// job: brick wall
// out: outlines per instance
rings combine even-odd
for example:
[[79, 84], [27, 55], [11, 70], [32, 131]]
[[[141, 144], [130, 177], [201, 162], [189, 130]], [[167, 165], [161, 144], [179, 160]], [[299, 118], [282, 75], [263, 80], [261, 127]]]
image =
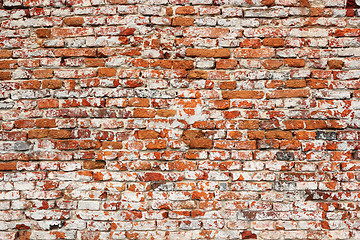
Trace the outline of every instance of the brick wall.
[[356, 1], [258, 0], [3, 0], [0, 12], [0, 234], [1, 240], [20, 239], [74, 239], [78, 240], [113, 239], [284, 239], [360, 239], [360, 151], [359, 133], [360, 121], [360, 13]]

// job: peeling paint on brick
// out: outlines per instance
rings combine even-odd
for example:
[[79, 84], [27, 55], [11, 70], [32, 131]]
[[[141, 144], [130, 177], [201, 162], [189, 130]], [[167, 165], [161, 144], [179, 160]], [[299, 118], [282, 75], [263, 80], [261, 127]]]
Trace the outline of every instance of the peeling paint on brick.
[[71, 239], [75, 240], [120, 239], [360, 239], [359, 223], [360, 180], [359, 143], [360, 113], [360, 2], [356, 0], [68, 0], [2, 0], [0, 6], [0, 237], [5, 240], [20, 239]]

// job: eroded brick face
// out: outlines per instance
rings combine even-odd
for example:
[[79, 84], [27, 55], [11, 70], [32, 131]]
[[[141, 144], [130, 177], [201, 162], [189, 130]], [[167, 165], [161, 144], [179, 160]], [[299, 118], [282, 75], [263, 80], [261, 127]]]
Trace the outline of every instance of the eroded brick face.
[[360, 239], [360, 173], [359, 134], [360, 120], [360, 19], [359, 2], [353, 0], [47, 0], [2, 0], [0, 12], [0, 240], [55, 239], [91, 240], [120, 239], [222, 239]]

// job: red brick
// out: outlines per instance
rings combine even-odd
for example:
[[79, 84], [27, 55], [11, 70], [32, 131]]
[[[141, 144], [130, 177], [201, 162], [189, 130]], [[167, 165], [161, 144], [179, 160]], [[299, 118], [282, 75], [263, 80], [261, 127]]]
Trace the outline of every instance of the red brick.
[[175, 14], [184, 15], [191, 15], [195, 14], [195, 8], [192, 6], [184, 6], [176, 8], [175, 13]]
[[62, 87], [63, 85], [63, 81], [59, 80], [43, 80], [42, 83], [42, 88], [53, 89], [58, 89]]
[[166, 117], [166, 118], [170, 117], [174, 117], [175, 116], [177, 112], [176, 110], [164, 109], [159, 109], [161, 110], [157, 110], [156, 114], [158, 115], [156, 116], [162, 117]]
[[211, 58], [211, 57], [218, 58], [226, 58], [230, 57], [230, 50], [228, 49], [204, 49], [188, 48], [186, 51], [186, 56], [190, 57], [194, 57]]
[[328, 64], [330, 69], [342, 69], [344, 64], [345, 63], [341, 60], [328, 60]]
[[222, 94], [223, 98], [226, 99], [260, 99], [264, 97], [264, 93], [262, 91], [244, 90], [241, 90], [237, 91], [223, 91]]
[[38, 101], [38, 108], [55, 108], [59, 107], [59, 100], [57, 99], [43, 99]]
[[235, 58], [267, 58], [274, 57], [275, 55], [275, 53], [273, 49], [267, 48], [263, 48], [259, 49], [235, 49], [233, 53]]
[[165, 140], [154, 140], [147, 142], [146, 147], [148, 149], [165, 149], [167, 145], [167, 144]]
[[359, 228], [357, 224], [360, 196], [360, 155], [358, 110], [360, 95], [360, 74], [358, 8], [355, 0], [310, 1], [306, 0], [267, 0], [255, 1], [213, 0], [130, 1], [122, 0], [97, 1], [93, 0], [2, 0], [1, 4], [0, 83], [0, 238], [5, 239], [228, 239], [360, 239]]
[[37, 36], [37, 37], [42, 38], [50, 38], [51, 36], [51, 29], [37, 29], [35, 32]]
[[84, 169], [103, 169], [105, 168], [106, 162], [104, 161], [84, 161], [83, 163]]
[[70, 138], [71, 134], [71, 131], [67, 130], [50, 130], [49, 133], [49, 137], [56, 139], [63, 139]]
[[120, 142], [109, 142], [105, 141], [107, 142], [102, 142], [102, 149], [122, 149], [122, 143]]
[[98, 58], [90, 58], [83, 60], [85, 61], [85, 65], [88, 67], [101, 67], [105, 66], [105, 62], [104, 59]]
[[99, 68], [98, 71], [98, 76], [101, 77], [112, 77], [116, 76], [117, 70], [113, 68]]
[[304, 67], [305, 65], [305, 60], [303, 59], [284, 59], [284, 64], [285, 66], [294, 67], [301, 68], [299, 67]]
[[0, 60], [0, 69], [13, 69], [17, 68], [17, 61], [15, 60]]
[[56, 126], [56, 120], [54, 119], [37, 119], [36, 122], [36, 127], [41, 128], [55, 128]]
[[309, 96], [310, 94], [309, 90], [303, 89], [298, 89], [294, 90], [276, 90], [266, 95], [268, 96], [265, 96], [269, 99], [276, 98], [305, 98]]
[[5, 71], [0, 71], [0, 80], [10, 80], [11, 78], [11, 72]]
[[218, 60], [216, 63], [216, 68], [219, 69], [235, 69], [237, 66], [237, 60], [229, 60], [231, 59], [225, 60], [225, 59], [223, 60]]
[[283, 64], [283, 60], [264, 60], [262, 63], [263, 66], [267, 69], [272, 70], [280, 68]]
[[279, 47], [283, 47], [284, 45], [284, 39], [282, 38], [266, 38], [263, 40], [263, 44], [264, 46]]
[[138, 108], [134, 109], [133, 113], [133, 117], [136, 118], [154, 118], [155, 116], [155, 110], [149, 109], [143, 109]]
[[40, 89], [41, 85], [41, 82], [36, 80], [31, 80], [29, 81], [23, 81], [21, 84], [21, 88], [24, 89]]
[[14, 127], [17, 128], [33, 128], [35, 125], [35, 120], [25, 119], [23, 120], [18, 120], [14, 121]]
[[17, 163], [15, 162], [11, 162], [1, 163], [0, 161], [0, 171], [10, 171], [15, 170], [17, 169], [16, 165], [17, 167]]
[[2, 50], [4, 49], [0, 50], [0, 57], [1, 59], [6, 58], [4, 59], [8, 58], [11, 58], [12, 54], [12, 51], [10, 50]]
[[209, 74], [205, 71], [195, 70], [193, 70], [189, 72], [188, 73], [187, 77], [191, 79], [207, 79], [208, 75]]
[[273, 130], [275, 131], [269, 131], [265, 133], [265, 137], [271, 139], [292, 139], [293, 137], [292, 133], [288, 131], [279, 131]]
[[141, 130], [137, 131], [137, 137], [140, 139], [157, 139], [159, 137], [159, 133], [153, 130]]
[[174, 70], [175, 69], [193, 69], [194, 65], [194, 62], [191, 60], [174, 60], [172, 65], [173, 65]]
[[38, 70], [34, 71], [34, 77], [37, 78], [41, 79], [46, 78], [52, 78], [53, 76], [53, 70], [51, 69], [40, 69], [42, 70]]
[[176, 17], [172, 19], [172, 26], [183, 26], [185, 27], [194, 25], [194, 19], [192, 18], [180, 17]]
[[197, 148], [204, 149], [208, 149], [213, 147], [213, 141], [211, 139], [203, 138], [195, 138], [190, 140], [190, 145], [189, 143], [190, 148]]
[[69, 26], [73, 26], [78, 27], [83, 25], [84, 23], [84, 18], [82, 17], [68, 17], [64, 19], [64, 23]]
[[38, 138], [46, 138], [48, 136], [49, 130], [47, 129], [38, 129], [34, 130], [30, 130], [28, 133], [28, 137], [29, 139]]

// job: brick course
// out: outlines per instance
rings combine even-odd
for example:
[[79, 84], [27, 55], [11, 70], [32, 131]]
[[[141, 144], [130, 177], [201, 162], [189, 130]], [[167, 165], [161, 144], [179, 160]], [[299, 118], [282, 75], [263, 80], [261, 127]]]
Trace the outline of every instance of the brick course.
[[360, 143], [359, 139], [360, 117], [360, 10], [356, 0], [63, 0], [2, 0], [0, 9], [0, 240], [53, 239], [93, 240], [98, 239], [318, 239], [360, 239]]

